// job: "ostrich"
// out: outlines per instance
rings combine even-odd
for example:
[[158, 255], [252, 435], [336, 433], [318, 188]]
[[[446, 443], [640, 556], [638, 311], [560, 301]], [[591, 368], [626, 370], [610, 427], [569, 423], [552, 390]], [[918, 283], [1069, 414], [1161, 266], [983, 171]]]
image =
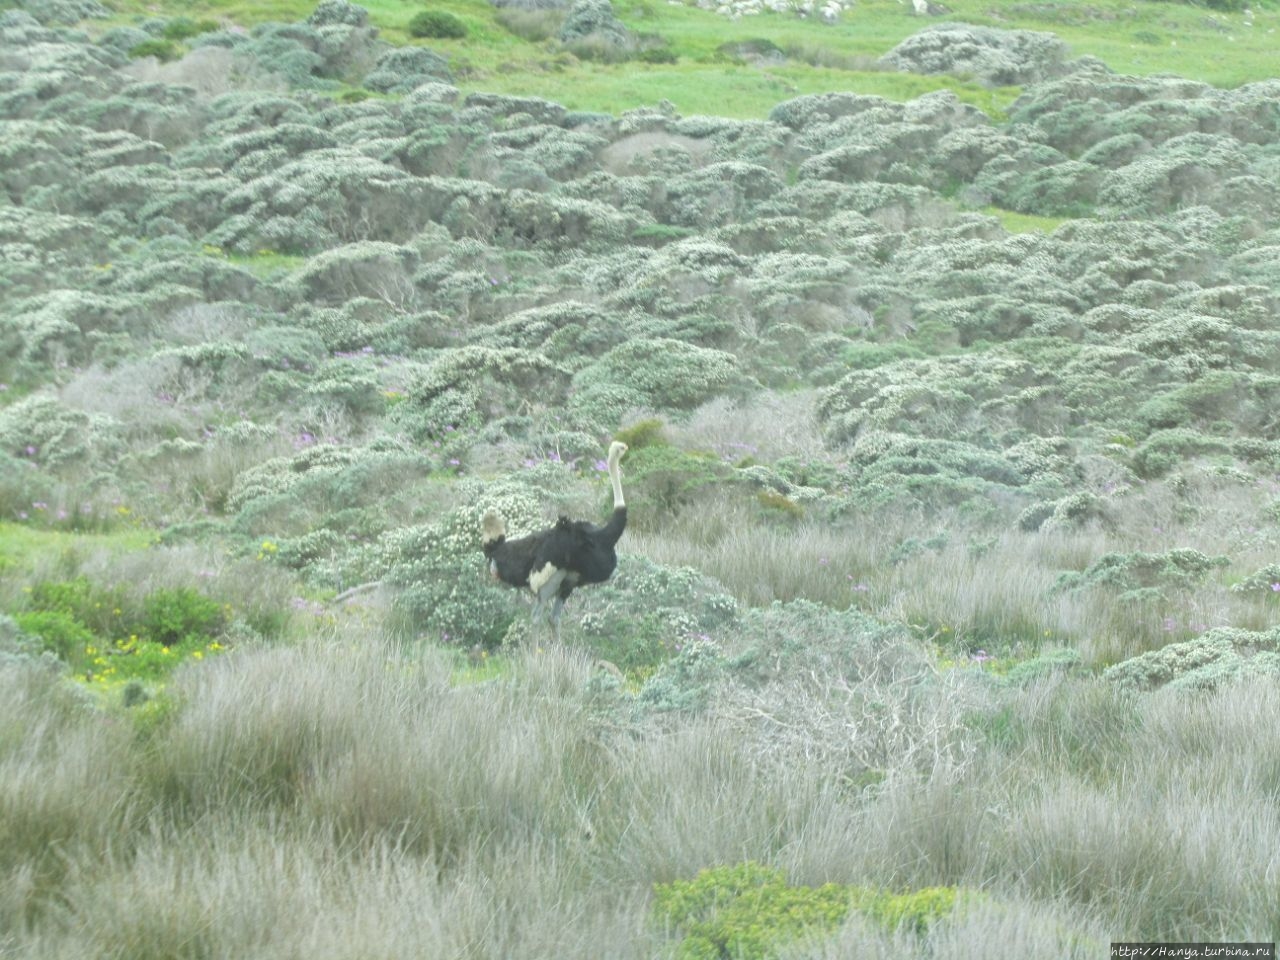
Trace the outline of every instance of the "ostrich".
[[560, 617], [565, 602], [576, 587], [607, 581], [617, 566], [615, 547], [626, 526], [627, 510], [623, 496], [619, 461], [629, 447], [624, 443], [615, 440], [608, 450], [608, 467], [614, 495], [614, 508], [610, 519], [603, 526], [562, 516], [548, 529], [512, 540], [506, 538], [505, 520], [491, 510], [485, 514], [482, 524], [482, 548], [489, 561], [491, 576], [511, 586], [529, 589], [534, 596], [533, 620], [547, 616], [546, 604], [552, 600], [549, 618], [558, 639]]

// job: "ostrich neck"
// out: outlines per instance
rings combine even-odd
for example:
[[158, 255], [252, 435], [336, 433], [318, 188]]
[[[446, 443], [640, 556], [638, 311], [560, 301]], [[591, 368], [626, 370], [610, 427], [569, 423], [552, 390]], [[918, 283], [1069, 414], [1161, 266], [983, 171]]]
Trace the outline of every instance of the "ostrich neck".
[[621, 482], [621, 476], [619, 464], [616, 459], [611, 459], [609, 463], [609, 470], [614, 498], [614, 510], [625, 506]]

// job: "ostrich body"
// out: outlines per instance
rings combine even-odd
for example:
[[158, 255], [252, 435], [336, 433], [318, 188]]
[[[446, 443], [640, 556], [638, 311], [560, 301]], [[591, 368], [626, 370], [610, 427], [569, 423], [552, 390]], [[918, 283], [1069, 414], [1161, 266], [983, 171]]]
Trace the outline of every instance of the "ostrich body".
[[616, 545], [626, 527], [627, 511], [621, 485], [620, 459], [628, 449], [626, 444], [615, 440], [608, 450], [608, 468], [614, 496], [614, 509], [609, 519], [603, 526], [562, 516], [548, 529], [514, 539], [507, 539], [504, 519], [491, 511], [483, 519], [482, 548], [489, 561], [492, 576], [513, 587], [529, 589], [534, 596], [533, 619], [546, 615], [547, 602], [552, 602], [549, 619], [558, 637], [560, 617], [565, 601], [578, 586], [604, 582], [612, 575], [617, 565]]

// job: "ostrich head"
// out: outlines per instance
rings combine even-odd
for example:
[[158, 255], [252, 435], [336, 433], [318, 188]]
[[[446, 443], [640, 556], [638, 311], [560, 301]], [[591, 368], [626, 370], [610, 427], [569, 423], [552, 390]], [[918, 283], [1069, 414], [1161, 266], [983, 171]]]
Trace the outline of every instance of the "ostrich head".
[[505, 537], [506, 529], [504, 520], [496, 512], [489, 510], [482, 519], [482, 542], [486, 545], [490, 544]]
[[615, 440], [610, 445], [607, 458], [609, 465], [612, 467], [617, 465], [622, 457], [629, 449], [628, 444]]

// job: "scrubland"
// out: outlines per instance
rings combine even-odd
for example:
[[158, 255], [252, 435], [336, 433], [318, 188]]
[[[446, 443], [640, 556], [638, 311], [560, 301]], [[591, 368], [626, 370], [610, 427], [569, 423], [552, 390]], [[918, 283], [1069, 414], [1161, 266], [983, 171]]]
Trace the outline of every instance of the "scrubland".
[[[696, 6], [444, 4], [423, 21], [408, 3], [139, 4], [0, 3], [0, 957], [78, 958], [503, 958], [1098, 957], [1113, 940], [1274, 940], [1280, 930], [1280, 418], [1280, 82], [1264, 74], [1274, 6], [968, 6], [920, 20], [907, 5], [870, 3], [801, 19], [794, 7], [735, 18]], [[621, 437], [629, 521], [615, 578], [571, 597], [559, 643], [529, 620], [528, 601], [488, 579], [479, 546], [480, 516], [495, 508], [518, 535], [556, 518], [607, 513], [606, 443]]]

